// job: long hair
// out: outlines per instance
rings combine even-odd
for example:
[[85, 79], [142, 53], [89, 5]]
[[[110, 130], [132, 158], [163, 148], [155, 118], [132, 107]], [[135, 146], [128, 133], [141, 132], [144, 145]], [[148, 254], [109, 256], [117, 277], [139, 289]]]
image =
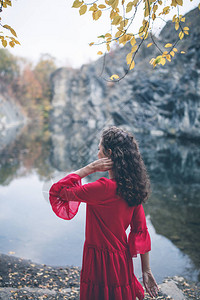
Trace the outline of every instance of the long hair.
[[[129, 206], [136, 206], [144, 202], [148, 199], [150, 192], [150, 181], [142, 158], [139, 149], [137, 142], [132, 134], [115, 126], [112, 126], [107, 129], [104, 129], [101, 136], [101, 145], [102, 145], [104, 154], [112, 159], [113, 163], [113, 167], [112, 169], [117, 185], [116, 194], [121, 197], [127, 201]], [[113, 150], [110, 156], [108, 149]]]

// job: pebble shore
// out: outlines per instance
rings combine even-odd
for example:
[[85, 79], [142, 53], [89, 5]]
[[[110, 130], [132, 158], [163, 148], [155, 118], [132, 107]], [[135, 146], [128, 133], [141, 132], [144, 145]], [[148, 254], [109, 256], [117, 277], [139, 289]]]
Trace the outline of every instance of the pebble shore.
[[[76, 267], [54, 267], [41, 264], [36, 264], [28, 260], [2, 254], [0, 254], [0, 300], [15, 299], [60, 299], [79, 300], [79, 295], [80, 287], [79, 283], [80, 279], [80, 268]], [[160, 290], [157, 299], [162, 299], [187, 300], [193, 299], [197, 300], [200, 299], [200, 287], [199, 283], [190, 282], [182, 277], [174, 276], [176, 277], [166, 278], [161, 285], [159, 285]], [[145, 294], [145, 299], [153, 299], [147, 294]]]

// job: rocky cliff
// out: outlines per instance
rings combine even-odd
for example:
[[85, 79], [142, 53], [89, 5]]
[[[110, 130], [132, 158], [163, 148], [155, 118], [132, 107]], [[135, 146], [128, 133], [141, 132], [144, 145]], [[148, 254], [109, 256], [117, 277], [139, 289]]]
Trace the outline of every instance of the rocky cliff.
[[5, 147], [11, 143], [13, 141], [14, 141], [19, 132], [21, 127], [23, 127], [24, 123], [26, 122], [26, 118], [21, 109], [14, 100], [8, 93], [6, 85], [0, 81], [0, 151]]
[[[122, 76], [127, 68], [125, 59], [130, 46], [118, 49], [106, 57], [105, 67], [101, 76], [103, 64], [103, 58], [91, 64], [82, 66], [81, 70], [73, 70], [65, 68], [58, 69], [52, 76], [53, 97], [52, 102], [51, 127], [53, 132], [52, 139], [52, 162], [60, 169], [69, 169], [78, 163], [83, 162], [96, 152], [97, 142], [101, 129], [108, 125], [120, 125], [131, 131], [152, 136], [169, 136], [189, 139], [200, 140], [200, 43], [200, 12], [196, 9], [187, 14], [186, 19], [191, 28], [189, 36], [185, 40], [178, 43], [177, 48], [185, 51], [187, 54], [178, 54], [169, 62], [163, 67], [157, 67], [153, 69], [149, 62], [151, 58], [159, 54], [153, 48], [146, 49], [147, 40], [136, 57], [136, 68], [128, 74], [124, 79], [117, 83], [111, 83], [103, 79], [115, 74]], [[174, 23], [168, 22], [160, 34], [157, 43], [175, 41]]]

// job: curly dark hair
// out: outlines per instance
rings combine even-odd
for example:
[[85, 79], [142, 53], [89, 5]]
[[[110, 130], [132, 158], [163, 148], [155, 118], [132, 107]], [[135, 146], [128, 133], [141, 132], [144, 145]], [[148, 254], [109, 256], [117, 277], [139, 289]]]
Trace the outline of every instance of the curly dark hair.
[[[126, 131], [115, 126], [112, 126], [107, 129], [104, 129], [101, 135], [101, 143], [103, 150], [104, 154], [112, 159], [113, 163], [113, 169], [114, 177], [117, 183], [117, 195], [121, 197], [127, 201], [129, 206], [136, 206], [146, 201], [150, 194], [150, 181], [142, 158], [139, 149], [138, 144], [136, 140], [132, 134]], [[109, 154], [109, 149], [111, 149], [113, 153]]]

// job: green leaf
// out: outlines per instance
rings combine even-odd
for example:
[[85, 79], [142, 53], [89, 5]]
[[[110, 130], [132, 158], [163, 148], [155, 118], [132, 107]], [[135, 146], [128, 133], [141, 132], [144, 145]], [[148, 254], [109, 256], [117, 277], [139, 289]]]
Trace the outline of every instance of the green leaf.
[[98, 38], [104, 38], [105, 40], [105, 35], [102, 35], [98, 36]]

